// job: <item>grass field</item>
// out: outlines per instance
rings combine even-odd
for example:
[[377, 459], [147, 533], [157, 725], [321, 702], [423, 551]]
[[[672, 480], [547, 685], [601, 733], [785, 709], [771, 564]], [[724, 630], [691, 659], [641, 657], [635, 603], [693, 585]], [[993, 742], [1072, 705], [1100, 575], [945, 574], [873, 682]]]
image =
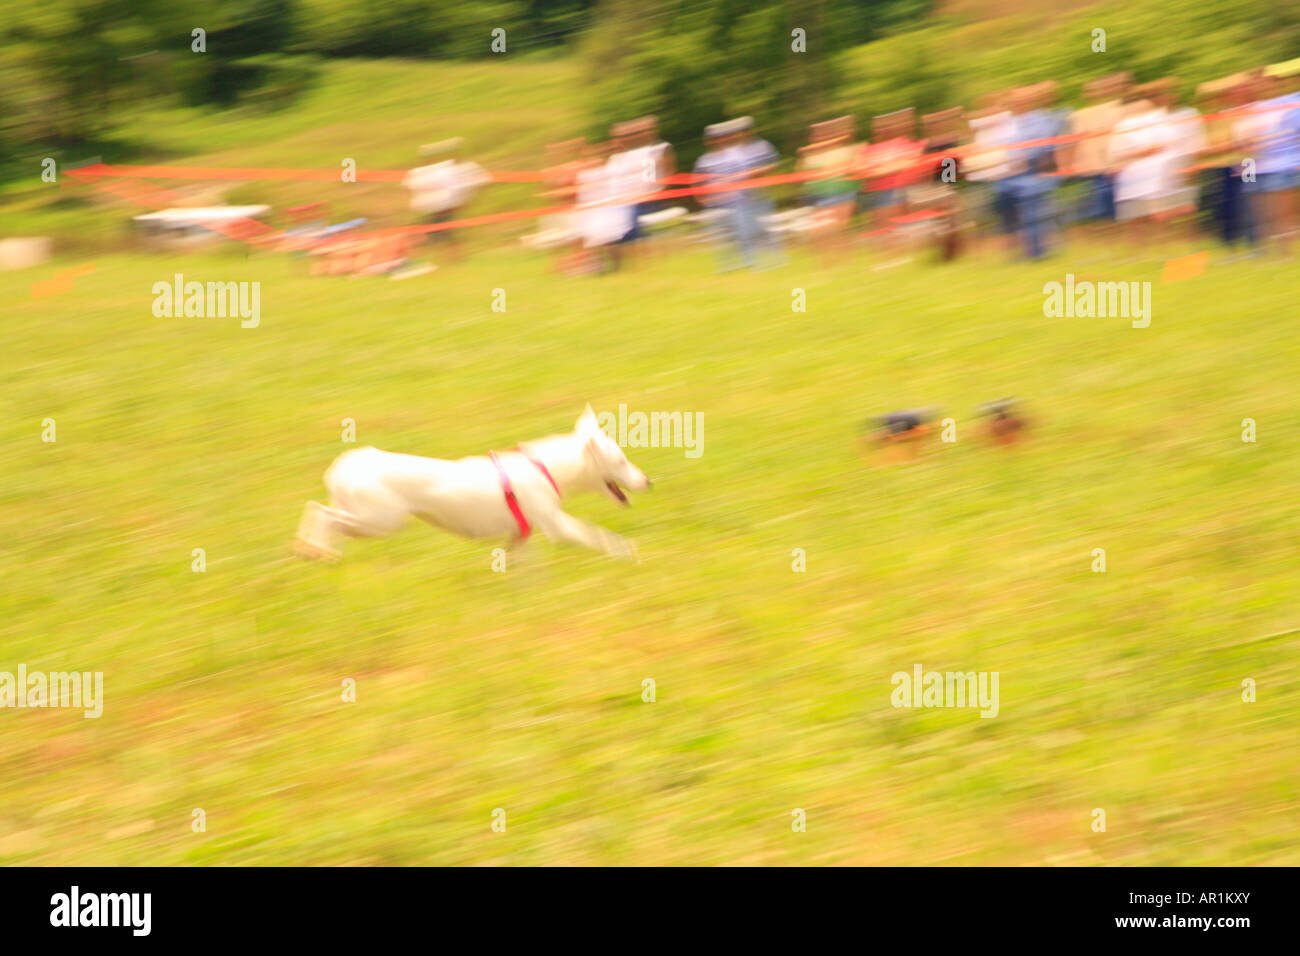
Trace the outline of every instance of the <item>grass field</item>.
[[[1296, 629], [1297, 277], [1293, 265], [1268, 260], [1215, 267], [1196, 279], [1161, 285], [1158, 258], [1096, 277], [1154, 281], [1152, 327], [1133, 330], [1126, 319], [1046, 319], [1042, 284], [1089, 270], [1078, 253], [1036, 265], [909, 266], [872, 273], [858, 257], [829, 268], [802, 254], [770, 273], [715, 276], [707, 253], [681, 252], [637, 271], [581, 281], [553, 276], [542, 258], [501, 249], [408, 282], [311, 278], [283, 257], [105, 255], [65, 293], [32, 300], [29, 288], [69, 263], [0, 277], [7, 345], [0, 359], [0, 630], [4, 669], [103, 671], [103, 717], [60, 709], [0, 711], [0, 864], [1300, 864], [1300, 786], [1294, 744], [1300, 689]], [[320, 474], [343, 449], [341, 420], [355, 419], [359, 445], [454, 458], [568, 428], [585, 404], [703, 413], [703, 456], [690, 461], [679, 448], [628, 449], [657, 485], [625, 511], [600, 498], [575, 499], [570, 510], [637, 540], [642, 563], [629, 565], [538, 539], [504, 575], [491, 570], [493, 542], [467, 542], [419, 525], [390, 540], [351, 542], [339, 566], [305, 565], [287, 552], [304, 500], [323, 497]], [[867, 414], [933, 402], [957, 420], [957, 440], [902, 466], [865, 461], [852, 441]], [[180, 270], [188, 279], [262, 282], [261, 327], [241, 330], [237, 319], [154, 319], [151, 286]], [[920, 663], [928, 670], [999, 671], [1000, 713], [892, 708], [890, 675]], [[991, 449], [974, 440], [973, 407], [1008, 393], [1021, 396], [1036, 425], [1027, 443]], [[792, 288], [806, 290], [807, 313], [791, 312]], [[807, 811], [807, 833], [791, 832], [793, 809]], [[1093, 548], [1106, 549], [1107, 572], [1092, 573]], [[1258, 422], [1258, 442], [1240, 440], [1246, 417]], [[506, 290], [507, 312], [490, 311], [493, 289]], [[57, 421], [57, 442], [41, 442], [43, 419]], [[792, 572], [793, 549], [806, 550], [807, 572]], [[506, 833], [490, 829], [495, 808], [507, 811]], [[1257, 702], [1242, 702], [1244, 679], [1257, 681]], [[194, 548], [206, 550], [206, 572], [191, 571]], [[1092, 831], [1094, 808], [1106, 810], [1107, 832]], [[356, 703], [341, 700], [344, 679], [356, 680]], [[656, 681], [656, 702], [642, 702], [643, 679]]]
[[[53, 155], [60, 164], [82, 163], [99, 154], [106, 162], [190, 166], [340, 169], [342, 160], [350, 157], [360, 170], [406, 169], [420, 163], [418, 145], [457, 136], [465, 138], [467, 156], [492, 170], [539, 169], [546, 144], [579, 134], [584, 120], [580, 69], [570, 60], [517, 61], [505, 64], [346, 60], [322, 67], [318, 83], [288, 110], [244, 107], [222, 111], [191, 109], [154, 102], [129, 111], [108, 143]], [[30, 157], [19, 177], [0, 190], [6, 235], [54, 234], [61, 248], [90, 255], [118, 245], [126, 218], [121, 210], [87, 202], [87, 190], [56, 190], [40, 181], [40, 157]], [[325, 199], [335, 222], [362, 215], [377, 224], [405, 224], [409, 214], [407, 193], [388, 184], [359, 182], [329, 190], [317, 182], [268, 181], [246, 183], [185, 181], [160, 184], [204, 204], [217, 201], [267, 203], [278, 209]], [[505, 184], [481, 192], [471, 211], [476, 214], [550, 204], [538, 199], [536, 184]]]

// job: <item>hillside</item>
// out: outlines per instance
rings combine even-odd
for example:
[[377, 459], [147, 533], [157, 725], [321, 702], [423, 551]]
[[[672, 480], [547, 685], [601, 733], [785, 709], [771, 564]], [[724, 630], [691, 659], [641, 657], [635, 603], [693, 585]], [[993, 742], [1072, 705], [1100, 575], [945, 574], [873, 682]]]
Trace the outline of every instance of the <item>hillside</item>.
[[[589, 67], [580, 56], [559, 58], [528, 54], [488, 61], [324, 60], [307, 91], [286, 105], [246, 105], [225, 109], [147, 106], [125, 108], [120, 125], [97, 149], [106, 161], [210, 166], [339, 168], [343, 158], [354, 158], [362, 169], [405, 168], [418, 162], [417, 145], [452, 136], [464, 136], [467, 156], [495, 169], [539, 169], [544, 145], [592, 129]], [[840, 112], [855, 112], [863, 129], [871, 115], [913, 105], [923, 109], [972, 103], [979, 94], [1016, 83], [1057, 77], [1067, 100], [1077, 97], [1084, 78], [1125, 68], [1142, 79], [1177, 73], [1187, 94], [1201, 81], [1300, 54], [1300, 12], [1246, 0], [1168, 5], [1152, 0], [1131, 3], [1059, 4], [1027, 10], [993, 0], [955, 0], [916, 27], [845, 53], [839, 90], [812, 120]], [[65, 247], [113, 247], [121, 241], [121, 215], [85, 207], [83, 191], [54, 193], [38, 181], [39, 156], [26, 159], [33, 173], [0, 189], [0, 204], [9, 233], [55, 234]], [[243, 185], [188, 184], [170, 187], [200, 200], [264, 201], [278, 208], [325, 199], [335, 219], [364, 215], [379, 223], [402, 222], [407, 214], [404, 191], [391, 186], [359, 183], [330, 189], [315, 183], [260, 182]], [[534, 186], [507, 184], [482, 191], [473, 208], [476, 214], [538, 205]], [[1092, 52], [1092, 29], [1107, 30], [1107, 53]], [[87, 160], [86, 150], [54, 154], [61, 163]]]

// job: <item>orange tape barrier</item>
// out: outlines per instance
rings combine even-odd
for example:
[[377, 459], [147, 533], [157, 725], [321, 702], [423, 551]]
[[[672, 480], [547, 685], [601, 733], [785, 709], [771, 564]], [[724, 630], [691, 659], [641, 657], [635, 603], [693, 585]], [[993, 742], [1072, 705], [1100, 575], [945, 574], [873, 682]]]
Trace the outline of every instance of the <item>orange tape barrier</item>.
[[[539, 217], [581, 211], [611, 205], [627, 206], [669, 199], [753, 189], [768, 186], [802, 182], [822, 178], [869, 178], [877, 174], [856, 175], [836, 174], [830, 177], [823, 171], [779, 174], [732, 182], [716, 183], [679, 189], [662, 190], [641, 195], [618, 197], [597, 203], [567, 205], [511, 211], [432, 224], [391, 227], [376, 231], [382, 235], [431, 233], [451, 229], [490, 224], [518, 219]], [[939, 153], [919, 165], [938, 165], [943, 158]]]
[[[661, 190], [637, 196], [623, 196], [592, 204], [570, 204], [501, 212], [438, 223], [390, 227], [366, 233], [374, 238], [427, 233], [568, 213], [609, 205], [627, 205], [826, 179], [884, 179], [906, 172], [920, 179], [950, 157], [962, 157], [989, 150], [1009, 151], [1077, 142], [1111, 132], [1096, 132], [1064, 135], [992, 146], [968, 144], [918, 158], [915, 163], [886, 172], [843, 169], [778, 174], [729, 182], [706, 182], [714, 178], [706, 174], [679, 173], [659, 181], [656, 185], [682, 185], [687, 188]], [[150, 199], [128, 192], [111, 182], [99, 183], [99, 179], [268, 180], [342, 182], [341, 171], [279, 168], [114, 165], [100, 163], [68, 171], [68, 176], [79, 178], [144, 206], [163, 198], [163, 204], [182, 198], [158, 187]], [[283, 234], [262, 223], [249, 219], [210, 228], [230, 238], [259, 246]], [[1204, 121], [1245, 116], [1300, 108], [1299, 102], [1181, 117], [1176, 122]], [[354, 170], [357, 182], [401, 183], [407, 174], [406, 170]], [[537, 171], [496, 171], [489, 173], [493, 182], [541, 182], [545, 173]], [[1223, 164], [1211, 162], [1184, 168], [1186, 173]], [[1047, 175], [1068, 176], [1076, 174], [1071, 170], [1059, 170]]]
[[[102, 177], [142, 179], [253, 181], [259, 180], [343, 182], [341, 171], [287, 168], [165, 166], [157, 165], [123, 165], [99, 163], [66, 171], [68, 176], [96, 179]], [[408, 170], [358, 170], [353, 172], [358, 182], [402, 183]], [[494, 171], [487, 173], [495, 183], [526, 183], [543, 181], [545, 173], [540, 171]], [[661, 183], [687, 185], [709, 179], [707, 174], [679, 173], [664, 179]]]
[[[609, 205], [628, 205], [801, 182], [822, 178], [860, 179], [890, 176], [895, 174], [860, 173], [859, 174], [816, 172], [779, 174], [738, 181], [664, 190], [630, 197], [616, 197], [599, 203], [558, 205], [508, 211], [434, 223], [380, 228], [365, 234], [374, 237], [390, 237], [403, 234], [423, 234], [577, 212]], [[232, 239], [258, 245], [282, 235], [257, 220], [247, 219], [224, 224], [206, 227]], [[110, 182], [95, 184], [96, 188], [108, 191], [141, 205], [156, 207], [183, 198], [166, 190], [157, 190], [151, 199], [122, 190], [124, 184]], [[924, 158], [908, 169], [937, 168], [946, 156], [940, 152]], [[1187, 167], [1184, 172], [1214, 167], [1218, 163]], [[1075, 175], [1072, 170], [1061, 170], [1046, 175], [1057, 176]], [[87, 167], [69, 175], [84, 174], [97, 167]], [[94, 180], [96, 174], [88, 174], [86, 178]]]
[[[342, 182], [341, 171], [310, 169], [243, 167], [207, 167], [144, 165], [113, 165], [100, 163], [67, 171], [71, 176], [195, 180], [291, 180], [329, 182]], [[1180, 117], [1175, 122], [1207, 121], [1256, 115], [1300, 108], [1300, 103], [1293, 102]], [[1112, 135], [1113, 130], [1063, 135], [998, 145], [997, 149], [1009, 151], [1045, 146], [1070, 144], [1099, 136]], [[372, 170], [356, 169], [354, 173], [358, 182], [401, 183], [408, 170]], [[519, 171], [492, 171], [487, 174], [497, 183], [543, 182], [544, 171]], [[705, 174], [679, 173], [660, 181], [669, 185], [690, 185], [710, 178]], [[948, 155], [959, 157], [991, 148], [966, 144], [946, 151]], [[828, 175], [823, 171], [805, 178]]]
[[[92, 183], [97, 190], [110, 193], [142, 207], [155, 209], [180, 201], [184, 201], [185, 197], [154, 184], [132, 184], [109, 181], [102, 183]], [[206, 228], [232, 239], [254, 245], [279, 236], [273, 229], [262, 222], [249, 218], [222, 223], [209, 224]]]
[[[343, 182], [342, 171], [283, 168], [161, 166], [157, 165], [112, 165], [100, 163], [68, 171], [68, 175], [91, 178], [108, 177], [150, 179], [204, 180], [235, 180], [239, 181], [272, 180]], [[353, 172], [358, 182], [377, 182], [400, 183], [406, 175], [406, 170], [358, 170]], [[495, 182], [536, 182], [541, 180], [542, 173], [525, 171], [498, 171], [489, 174]]]

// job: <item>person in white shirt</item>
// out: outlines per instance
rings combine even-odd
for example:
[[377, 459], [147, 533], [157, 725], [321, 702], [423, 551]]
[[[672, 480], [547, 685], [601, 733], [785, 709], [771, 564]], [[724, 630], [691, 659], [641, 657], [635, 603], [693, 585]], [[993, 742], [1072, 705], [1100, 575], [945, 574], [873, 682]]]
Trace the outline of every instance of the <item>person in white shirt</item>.
[[1168, 192], [1168, 156], [1174, 140], [1166, 109], [1147, 98], [1161, 92], [1156, 86], [1149, 84], [1132, 89], [1125, 104], [1131, 107], [1127, 116], [1115, 125], [1110, 141], [1111, 157], [1119, 166], [1115, 181], [1116, 219], [1130, 223], [1130, 236], [1141, 245], [1150, 242], [1160, 208], [1160, 201]]
[[972, 142], [963, 152], [961, 163], [963, 177], [971, 184], [971, 203], [976, 221], [983, 231], [1005, 237], [1002, 242], [1009, 243], [1015, 231], [1014, 208], [1001, 183], [1011, 174], [1008, 151], [1001, 145], [1013, 139], [1014, 114], [1005, 107], [1009, 92], [1003, 91], [985, 96], [969, 120]]
[[1174, 219], [1196, 213], [1197, 192], [1186, 170], [1205, 146], [1205, 136], [1199, 112], [1190, 106], [1178, 107], [1175, 89], [1177, 81], [1171, 77], [1148, 84], [1142, 90], [1150, 99], [1150, 108], [1117, 123], [1120, 159], [1127, 161], [1117, 178], [1116, 195], [1120, 220], [1136, 221], [1135, 237], [1144, 244], [1154, 237], [1153, 233], [1167, 231]]
[[617, 270], [622, 264], [623, 254], [622, 244], [634, 241], [637, 237], [637, 207], [640, 196], [653, 191], [654, 163], [638, 144], [636, 121], [615, 124], [611, 132], [614, 137], [613, 153], [609, 157], [606, 164], [608, 198], [622, 200], [619, 204], [605, 207], [612, 238], [609, 240], [611, 264]]
[[620, 236], [614, 240], [610, 251], [615, 268], [622, 264], [625, 249], [644, 237], [639, 217], [653, 211], [658, 205], [643, 198], [665, 188], [660, 182], [674, 173], [674, 159], [670, 145], [659, 139], [656, 116], [648, 116], [616, 125], [612, 130], [617, 144], [615, 153], [608, 160], [610, 195], [627, 201], [617, 207], [619, 216], [625, 228]]
[[1176, 80], [1169, 78], [1161, 82], [1165, 85], [1159, 96], [1160, 106], [1166, 110], [1168, 133], [1164, 154], [1165, 159], [1163, 193], [1159, 198], [1157, 216], [1165, 222], [1196, 214], [1198, 193], [1194, 177], [1188, 170], [1208, 144], [1200, 112], [1190, 105], [1179, 106], [1175, 92]]
[[604, 271], [611, 263], [607, 254], [611, 245], [620, 241], [627, 233], [630, 224], [627, 206], [609, 200], [622, 198], [622, 190], [626, 188], [626, 181], [615, 182], [615, 176], [619, 174], [620, 163], [611, 163], [619, 145], [615, 140], [599, 144], [593, 144], [587, 148], [587, 158], [576, 177], [576, 201], [575, 224], [584, 248], [590, 252], [590, 263], [594, 271]]
[[[660, 137], [657, 116], [649, 115], [632, 121], [632, 134], [633, 147], [640, 169], [642, 196], [669, 189], [667, 180], [676, 173], [675, 156], [672, 146]], [[641, 218], [674, 203], [672, 199], [648, 200], [642, 199], [638, 201], [635, 212], [636, 222], [631, 239], [647, 238]]]
[[[423, 157], [446, 156], [441, 161], [411, 169], [403, 179], [403, 186], [411, 192], [410, 206], [424, 224], [439, 224], [457, 219], [482, 185], [492, 180], [490, 176], [479, 164], [455, 158], [464, 142], [459, 137], [439, 143], [422, 146], [419, 151]], [[460, 248], [455, 228], [429, 233], [430, 241], [440, 235], [459, 258]]]

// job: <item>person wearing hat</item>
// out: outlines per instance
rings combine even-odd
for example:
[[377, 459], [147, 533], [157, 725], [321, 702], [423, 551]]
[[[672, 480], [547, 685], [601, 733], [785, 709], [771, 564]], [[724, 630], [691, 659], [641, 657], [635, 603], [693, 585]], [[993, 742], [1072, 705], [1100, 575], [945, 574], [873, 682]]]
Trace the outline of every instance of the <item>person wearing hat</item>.
[[[705, 152], [698, 159], [693, 170], [701, 178], [700, 185], [706, 186], [723, 182], [732, 176], [738, 168], [731, 153], [736, 131], [731, 124], [724, 122], [707, 125], [704, 131]], [[726, 264], [729, 257], [728, 247], [738, 242], [734, 210], [738, 193], [731, 191], [698, 193], [700, 205], [719, 212], [719, 223], [723, 237], [719, 248], [724, 271], [731, 266]]]
[[[706, 128], [706, 139], [711, 147], [696, 164], [696, 171], [709, 177], [708, 182], [718, 183], [735, 182], [767, 175], [774, 170], [779, 158], [771, 144], [755, 135], [753, 119], [746, 116]], [[777, 250], [776, 241], [762, 224], [762, 217], [770, 211], [770, 203], [752, 188], [721, 191], [706, 195], [705, 204], [724, 210], [726, 227], [744, 265], [753, 268], [758, 266], [760, 254]]]
[[[480, 186], [490, 181], [491, 177], [475, 162], [458, 160], [457, 156], [464, 142], [458, 137], [437, 143], [420, 146], [420, 156], [427, 158], [441, 157], [439, 161], [411, 169], [403, 179], [403, 186], [411, 192], [411, 207], [424, 224], [439, 224], [460, 218], [461, 212], [470, 201]], [[428, 234], [431, 242], [439, 233], [458, 259], [462, 253], [454, 229], [447, 229]]]

